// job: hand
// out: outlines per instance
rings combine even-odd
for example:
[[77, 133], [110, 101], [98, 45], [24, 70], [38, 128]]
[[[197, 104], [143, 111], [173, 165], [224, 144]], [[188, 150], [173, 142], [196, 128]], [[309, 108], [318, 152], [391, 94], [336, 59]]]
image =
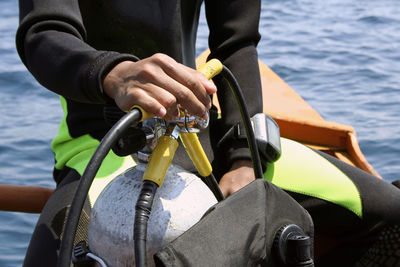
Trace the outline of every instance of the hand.
[[254, 174], [252, 162], [249, 160], [240, 160], [234, 162], [231, 168], [228, 172], [224, 174], [219, 183], [221, 190], [225, 197], [227, 197], [240, 189], [255, 180], [255, 176]]
[[202, 118], [206, 115], [206, 110], [211, 108], [211, 100], [209, 95], [215, 93], [216, 89], [215, 85], [202, 74], [195, 70], [177, 62], [169, 56], [162, 54], [155, 54], [155, 55], [136, 62], [128, 61], [121, 62], [110, 71], [106, 76], [103, 82], [103, 87], [104, 91], [109, 97], [113, 98], [120, 109], [127, 111], [131, 109], [134, 105], [138, 105], [148, 112], [160, 117], [167, 115], [172, 118], [179, 116], [179, 107], [185, 109], [191, 114]]

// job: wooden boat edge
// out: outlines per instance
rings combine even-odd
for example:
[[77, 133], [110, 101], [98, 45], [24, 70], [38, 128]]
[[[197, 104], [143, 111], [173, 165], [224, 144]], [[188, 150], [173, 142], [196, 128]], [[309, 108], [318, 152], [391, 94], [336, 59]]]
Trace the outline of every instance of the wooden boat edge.
[[[354, 128], [350, 126], [333, 122], [327, 121], [312, 107], [292, 88], [270, 68], [259, 59], [259, 65], [263, 94], [263, 112], [273, 117], [280, 127], [281, 136], [290, 139], [303, 143], [333, 156], [347, 163], [357, 167], [379, 178], [382, 178], [365, 157], [360, 148]], [[204, 64], [210, 51], [206, 50], [198, 57], [196, 63], [198, 67]], [[213, 97], [214, 103], [219, 108], [217, 97]]]

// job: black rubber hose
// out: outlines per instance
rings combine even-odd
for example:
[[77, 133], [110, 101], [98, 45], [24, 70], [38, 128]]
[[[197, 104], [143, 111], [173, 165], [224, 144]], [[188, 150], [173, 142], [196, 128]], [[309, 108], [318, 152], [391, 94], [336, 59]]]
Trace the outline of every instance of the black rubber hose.
[[89, 162], [81, 178], [77, 188], [69, 211], [61, 244], [60, 253], [57, 266], [62, 267], [70, 267], [73, 245], [74, 240], [81, 212], [89, 190], [91, 185], [100, 166], [105, 157], [109, 152], [111, 148], [124, 132], [128, 128], [133, 124], [138, 122], [142, 116], [141, 112], [137, 109], [133, 109], [118, 121], [108, 132], [104, 137], [97, 148]]
[[224, 200], [224, 196], [221, 191], [217, 181], [216, 180], [215, 176], [211, 173], [209, 176], [205, 177], [204, 178], [206, 184], [213, 193], [216, 198], [218, 201], [219, 202], [223, 200]]
[[148, 221], [151, 213], [154, 197], [156, 192], [159, 186], [154, 182], [145, 180], [143, 183], [142, 188], [137, 201], [135, 208], [134, 233], [133, 232], [134, 238], [135, 266], [138, 267], [146, 267], [146, 249], [147, 233], [147, 229]]
[[228, 84], [233, 94], [239, 108], [240, 113], [241, 117], [245, 130], [250, 151], [254, 170], [255, 176], [257, 178], [263, 178], [263, 174], [261, 161], [260, 156], [258, 152], [257, 144], [255, 136], [251, 123], [251, 119], [246, 105], [244, 96], [240, 87], [236, 79], [232, 73], [227, 67], [223, 66], [223, 71], [222, 69], [221, 74]]

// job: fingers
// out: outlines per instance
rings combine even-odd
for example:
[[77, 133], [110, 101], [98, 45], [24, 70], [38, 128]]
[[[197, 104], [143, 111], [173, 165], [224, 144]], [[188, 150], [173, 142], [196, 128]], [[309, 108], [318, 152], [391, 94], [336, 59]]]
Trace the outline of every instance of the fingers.
[[128, 110], [134, 105], [141, 105], [146, 111], [161, 117], [168, 115], [171, 117], [175, 117], [179, 116], [179, 106], [187, 110], [190, 114], [202, 117], [206, 114], [207, 109], [211, 109], [211, 101], [209, 94], [216, 93], [216, 88], [214, 84], [206, 79], [204, 75], [197, 71], [183, 65], [166, 55], [161, 54], [157, 54], [148, 58], [135, 62], [123, 62], [119, 64], [107, 74], [103, 83], [104, 92], [114, 99], [118, 106], [123, 110]]
[[[202, 92], [197, 91], [193, 91], [188, 88], [175, 80], [167, 76], [165, 79], [158, 84], [159, 87], [164, 88], [174, 96], [176, 100], [175, 101], [185, 109], [189, 111], [191, 114], [196, 115], [201, 117], [205, 114], [207, 109], [211, 108], [211, 101], [208, 95], [203, 95]], [[168, 108], [169, 108], [176, 103], [170, 102], [166, 103]], [[160, 101], [164, 100], [157, 95], [153, 97], [156, 97]]]
[[192, 77], [197, 77], [200, 81], [206, 90], [208, 95], [212, 95], [212, 94], [216, 93], [217, 89], [215, 85], [212, 81], [208, 80], [205, 75], [198, 71], [190, 68], [188, 68], [192, 74], [194, 76]]
[[136, 105], [138, 105], [148, 112], [155, 115], [159, 117], [163, 117], [168, 114], [168, 113], [165, 107], [158, 101], [153, 97], [147, 94], [146, 91], [140, 90], [136, 90], [136, 95], [134, 99], [136, 99], [135, 104]]
[[116, 100], [118, 107], [126, 107], [122, 110], [129, 110], [132, 106], [137, 105], [141, 106], [146, 111], [159, 117], [163, 117], [166, 115], [171, 118], [179, 117], [179, 110], [177, 101], [175, 97], [170, 93], [162, 88], [150, 83], [144, 84], [140, 84], [130, 87], [133, 88], [137, 88], [134, 90], [128, 90], [130, 94], [125, 94], [118, 98], [119, 102]]
[[207, 107], [210, 107], [211, 103], [209, 95], [211, 93], [215, 93], [216, 88], [213, 90], [210, 88], [215, 87], [212, 83], [207, 80], [205, 76], [195, 70], [185, 66], [182, 64], [175, 62], [171, 62], [163, 65], [163, 69], [167, 75], [191, 91], [197, 98], [201, 102]]
[[184, 108], [188, 110], [191, 114], [203, 117], [206, 112], [206, 110], [211, 108], [211, 100], [209, 96], [210, 93], [215, 93], [216, 89], [215, 85], [207, 80], [204, 75], [196, 71], [177, 62], [171, 58], [165, 55], [158, 54], [152, 57], [162, 69], [165, 74], [166, 74], [165, 79], [160, 79], [158, 86], [159, 86], [167, 90], [176, 97], [178, 103]]

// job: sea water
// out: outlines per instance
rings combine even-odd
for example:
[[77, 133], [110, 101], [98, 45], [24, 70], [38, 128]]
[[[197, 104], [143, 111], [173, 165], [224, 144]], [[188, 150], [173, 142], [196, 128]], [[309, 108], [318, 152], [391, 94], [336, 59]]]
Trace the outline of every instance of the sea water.
[[[330, 0], [319, 1], [305, 0], [263, 0], [260, 27], [262, 38], [258, 47], [260, 59], [269, 66], [292, 87], [327, 120], [353, 126], [356, 131], [362, 151], [368, 160], [385, 180], [392, 181], [400, 178], [400, 19], [400, 4], [398, 0], [364, 1]], [[15, 33], [18, 23], [18, 0], [0, 0], [0, 184], [9, 184], [55, 186], [52, 180], [53, 155], [50, 149], [51, 139], [57, 134], [58, 124], [62, 115], [57, 96], [41, 87], [29, 74], [20, 60], [15, 49]], [[0, 212], [0, 266], [21, 266], [29, 240], [38, 216], [34, 214]], [[207, 48], [208, 28], [202, 14], [198, 37], [198, 53]]]

